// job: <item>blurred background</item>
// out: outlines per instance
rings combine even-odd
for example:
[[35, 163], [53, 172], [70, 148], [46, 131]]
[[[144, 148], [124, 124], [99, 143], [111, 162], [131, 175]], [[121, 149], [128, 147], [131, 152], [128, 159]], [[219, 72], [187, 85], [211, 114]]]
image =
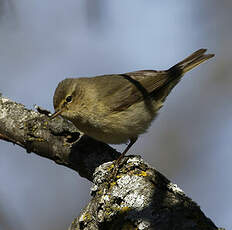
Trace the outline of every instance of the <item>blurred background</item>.
[[[218, 226], [232, 229], [232, 183], [231, 179], [232, 167], [231, 141], [232, 137], [232, 75], [231, 65], [232, 61], [232, 32], [231, 28], [232, 16], [232, 0], [197, 0], [193, 1], [179, 0], [154, 1], [124, 0], [111, 1], [105, 0], [76, 0], [58, 1], [0, 0], [0, 91], [3, 95], [23, 104], [32, 110], [34, 103], [53, 111], [52, 99], [54, 91], [59, 81], [69, 76], [91, 76], [110, 73], [120, 73], [144, 69], [167, 69], [199, 48], [208, 48], [210, 53], [215, 53], [216, 57], [188, 73], [170, 94], [158, 117], [148, 132], [141, 137], [130, 151], [131, 154], [140, 154], [147, 162], [180, 186], [190, 197], [200, 205], [204, 213]], [[28, 154], [20, 147], [1, 141], [0, 146], [0, 230], [65, 230], [90, 199], [89, 190], [91, 184], [71, 170], [32, 154]], [[126, 146], [114, 146], [119, 150]]]

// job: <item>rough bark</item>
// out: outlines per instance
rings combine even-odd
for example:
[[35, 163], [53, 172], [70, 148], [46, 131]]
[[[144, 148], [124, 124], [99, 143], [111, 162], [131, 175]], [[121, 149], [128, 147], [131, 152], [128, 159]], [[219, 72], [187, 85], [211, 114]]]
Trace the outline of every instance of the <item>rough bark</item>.
[[80, 215], [72, 223], [69, 230], [90, 229], [144, 229], [169, 230], [176, 229], [180, 230], [184, 229], [193, 230], [214, 230], [218, 229], [211, 220], [206, 217], [198, 205], [185, 195], [183, 191], [146, 163], [138, 156], [126, 157], [124, 163], [120, 167], [116, 176], [112, 176], [113, 162], [120, 154], [106, 144], [94, 140], [88, 137], [79, 135], [81, 134], [73, 124], [65, 120], [60, 117], [52, 120], [46, 115], [27, 109], [22, 105], [0, 96], [0, 139], [11, 142], [25, 148], [28, 153], [33, 152], [43, 157], [51, 159], [57, 163], [70, 168], [76, 171], [83, 177], [94, 182], [91, 191], [92, 199]]

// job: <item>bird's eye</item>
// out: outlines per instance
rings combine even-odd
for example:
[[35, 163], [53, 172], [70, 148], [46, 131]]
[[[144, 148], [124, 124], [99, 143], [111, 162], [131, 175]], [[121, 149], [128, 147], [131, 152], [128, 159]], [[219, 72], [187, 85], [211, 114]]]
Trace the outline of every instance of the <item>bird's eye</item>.
[[68, 103], [72, 101], [72, 96], [67, 96], [66, 99], [67, 104]]

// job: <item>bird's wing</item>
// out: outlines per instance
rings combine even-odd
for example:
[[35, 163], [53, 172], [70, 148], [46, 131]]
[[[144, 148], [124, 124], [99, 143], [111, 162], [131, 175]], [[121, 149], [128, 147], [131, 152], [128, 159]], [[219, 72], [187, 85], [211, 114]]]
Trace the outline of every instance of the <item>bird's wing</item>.
[[[112, 111], [121, 111], [138, 102], [145, 99], [153, 98], [154, 100], [163, 102], [172, 89], [178, 82], [183, 75], [185, 73], [208, 59], [212, 58], [215, 54], [205, 54], [206, 49], [199, 49], [183, 60], [172, 67], [166, 71], [145, 70], [127, 73], [124, 74], [96, 77], [97, 81], [101, 82], [101, 86], [105, 85], [104, 91], [100, 86], [99, 93], [102, 95], [98, 98], [104, 98], [104, 104], [108, 106]], [[105, 80], [109, 76], [109, 81]], [[99, 80], [101, 77], [103, 81]]]
[[[99, 88], [98, 92], [99, 96], [98, 99], [102, 98], [104, 100], [104, 104], [112, 111], [121, 111], [138, 102], [144, 100], [151, 98], [155, 93], [159, 89], [168, 84], [172, 78], [168, 71], [143, 70], [144, 71], [139, 71], [122, 74], [116, 75], [109, 75], [101, 76], [97, 77], [96, 81], [97, 85], [102, 80], [104, 83], [104, 91]], [[109, 81], [106, 79], [109, 78]]]

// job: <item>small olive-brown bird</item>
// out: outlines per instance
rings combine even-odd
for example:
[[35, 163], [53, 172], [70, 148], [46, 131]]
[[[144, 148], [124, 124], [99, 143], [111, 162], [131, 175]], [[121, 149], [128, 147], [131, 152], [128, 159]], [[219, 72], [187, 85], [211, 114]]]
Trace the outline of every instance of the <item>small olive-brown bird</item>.
[[81, 131], [85, 134], [97, 140], [111, 144], [119, 144], [124, 143], [130, 140], [129, 144], [120, 157], [120, 160], [135, 142], [140, 134], [143, 134], [148, 128], [162, 106], [167, 96], [171, 90], [179, 81], [185, 73], [208, 59], [213, 57], [215, 54], [205, 54], [206, 49], [200, 49], [182, 61], [167, 70], [162, 71], [150, 70], [144, 70], [120, 74], [103, 75], [94, 77], [68, 78], [59, 83], [55, 91], [53, 101], [55, 112], [52, 116], [53, 118], [59, 115], [69, 120]]

